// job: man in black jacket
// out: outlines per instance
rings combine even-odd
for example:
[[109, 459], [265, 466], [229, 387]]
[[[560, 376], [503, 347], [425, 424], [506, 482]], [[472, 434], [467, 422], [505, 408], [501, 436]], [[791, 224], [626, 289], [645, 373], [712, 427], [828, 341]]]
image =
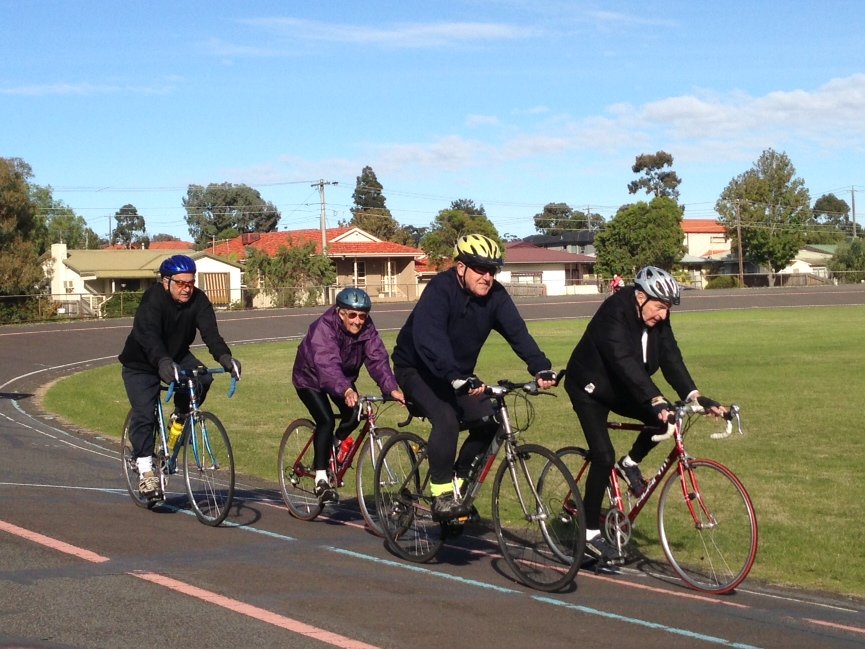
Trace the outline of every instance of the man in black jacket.
[[[583, 336], [573, 351], [566, 370], [565, 387], [584, 432], [591, 456], [591, 465], [587, 476], [584, 497], [587, 525], [587, 555], [603, 562], [618, 562], [622, 560], [599, 532], [601, 502], [615, 461], [615, 453], [606, 424], [610, 412], [656, 426], [666, 421], [673, 408], [650, 377], [659, 369], [681, 399], [687, 401], [696, 400], [714, 416], [726, 411], [717, 402], [701, 396], [685, 365], [669, 321], [670, 308], [680, 303], [680, 289], [676, 282], [666, 271], [650, 266], [637, 273], [634, 287], [624, 287], [604, 301], [588, 325]], [[656, 431], [640, 432], [628, 454], [619, 460], [618, 467], [634, 494], [640, 494], [646, 486], [638, 465], [656, 444], [650, 438]]]
[[[140, 494], [151, 499], [160, 498], [160, 481], [153, 468], [155, 409], [160, 390], [160, 379], [167, 384], [179, 379], [179, 370], [196, 368], [203, 364], [189, 351], [197, 330], [211, 354], [227, 372], [240, 379], [240, 362], [232, 358], [230, 350], [218, 330], [215, 314], [207, 295], [194, 286], [196, 269], [194, 260], [185, 255], [175, 255], [164, 260], [160, 267], [161, 282], [146, 290], [134, 318], [132, 330], [119, 357], [122, 366], [122, 376], [132, 411], [129, 436], [138, 467]], [[189, 411], [189, 397], [183, 390], [175, 395], [175, 415], [182, 419]], [[210, 374], [199, 377], [202, 403], [213, 380]]]
[[[551, 364], [529, 333], [525, 323], [505, 288], [495, 281], [494, 276], [504, 262], [498, 243], [485, 236], [471, 233], [460, 238], [455, 247], [455, 266], [434, 276], [399, 333], [392, 356], [395, 376], [413, 410], [428, 419], [432, 425], [428, 446], [433, 501], [432, 514], [435, 520], [443, 521], [470, 515], [454, 495], [454, 473], [459, 478], [467, 477], [472, 459], [485, 451], [499, 427], [493, 416], [492, 403], [484, 394], [485, 384], [474, 374], [479, 352], [492, 330], [499, 332], [523, 361], [542, 389], [554, 386]], [[456, 461], [458, 434], [462, 422], [469, 428], [469, 434]]]

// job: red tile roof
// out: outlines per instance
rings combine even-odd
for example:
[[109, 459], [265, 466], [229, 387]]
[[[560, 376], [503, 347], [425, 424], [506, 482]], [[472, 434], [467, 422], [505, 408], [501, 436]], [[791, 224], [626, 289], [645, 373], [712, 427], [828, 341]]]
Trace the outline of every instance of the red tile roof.
[[149, 249], [154, 250], [195, 250], [195, 244], [191, 242], [179, 241], [159, 241], [150, 243]]
[[722, 234], [726, 231], [724, 226], [713, 219], [683, 219], [682, 224], [682, 229], [685, 234]]
[[545, 248], [522, 242], [515, 242], [505, 246], [505, 265], [525, 263], [593, 263], [597, 260], [592, 256]]
[[[315, 244], [315, 254], [321, 254], [321, 232], [318, 228], [278, 232], [246, 234], [227, 241], [218, 242], [204, 251], [217, 255], [236, 255], [238, 259], [246, 258], [246, 248], [250, 247], [261, 251], [270, 256], [276, 255], [280, 248], [287, 248], [304, 245], [311, 243]], [[372, 257], [377, 256], [389, 256], [416, 257], [423, 254], [423, 250], [391, 242], [378, 240], [360, 241], [339, 241], [348, 233], [359, 229], [351, 227], [328, 228], [325, 233], [327, 239], [328, 257], [352, 256]]]

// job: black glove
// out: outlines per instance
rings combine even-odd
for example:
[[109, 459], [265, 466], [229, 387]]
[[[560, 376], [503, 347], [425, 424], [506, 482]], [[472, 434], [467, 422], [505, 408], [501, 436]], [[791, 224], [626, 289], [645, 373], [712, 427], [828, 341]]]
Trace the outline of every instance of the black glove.
[[241, 377], [241, 366], [240, 362], [229, 354], [223, 354], [218, 361], [225, 371], [231, 374], [232, 377], [239, 380]]
[[703, 407], [707, 412], [713, 408], [720, 408], [722, 404], [710, 398], [701, 395], [697, 397], [697, 401], [701, 407]]
[[674, 411], [672, 404], [663, 397], [659, 396], [652, 399], [650, 406], [655, 415], [665, 415], [662, 420], [665, 424], [669, 415], [669, 411]]
[[485, 384], [475, 375], [471, 375], [467, 377], [453, 380], [451, 384], [458, 396], [464, 395], [473, 390], [481, 387]]
[[161, 380], [167, 384], [169, 384], [175, 381], [179, 378], [180, 367], [169, 358], [167, 357], [161, 359], [158, 364], [158, 373]]

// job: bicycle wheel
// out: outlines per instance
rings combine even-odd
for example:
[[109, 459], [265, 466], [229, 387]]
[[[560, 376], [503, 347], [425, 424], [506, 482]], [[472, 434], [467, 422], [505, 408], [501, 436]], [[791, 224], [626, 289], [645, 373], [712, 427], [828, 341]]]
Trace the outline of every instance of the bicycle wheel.
[[429, 488], [429, 467], [425, 440], [412, 433], [401, 433], [391, 437], [385, 444], [375, 465], [374, 482], [375, 500], [380, 524], [387, 549], [408, 561], [427, 562], [435, 556], [443, 544], [442, 525], [432, 519], [431, 507], [432, 497]]
[[228, 514], [233, 501], [235, 482], [235, 470], [231, 443], [223, 425], [216, 416], [208, 412], [198, 412], [188, 417], [182, 434], [185, 441], [183, 449], [183, 461], [186, 490], [192, 507], [199, 521], [207, 525], [216, 526], [223, 522]]
[[380, 455], [385, 444], [392, 437], [398, 434], [395, 430], [388, 428], [376, 428], [374, 433], [368, 435], [363, 447], [355, 457], [356, 488], [358, 504], [364, 520], [371, 532], [378, 536], [383, 536], [375, 502], [375, 464]]
[[310, 521], [314, 519], [321, 513], [323, 506], [314, 492], [315, 486], [314, 451], [313, 442], [315, 425], [310, 419], [298, 419], [291, 422], [286, 429], [281, 440], [278, 457], [278, 466], [281, 494], [291, 515], [301, 520]]
[[[133, 452], [132, 445], [129, 435], [129, 428], [132, 415], [131, 409], [125, 420], [121, 441], [121, 456], [122, 468], [128, 493], [136, 505], [143, 508], [151, 509], [159, 500], [141, 496], [139, 492], [139, 475], [137, 463]], [[158, 440], [158, 428], [155, 424], [154, 429], [154, 435]], [[159, 464], [154, 456], [154, 468], [158, 469]]]
[[[633, 526], [627, 514], [619, 509], [614, 505], [610, 487], [605, 489], [601, 504], [600, 517], [592, 529], [600, 529], [606, 539], [624, 558], [627, 554], [627, 548], [632, 537]], [[588, 451], [580, 447], [570, 446], [559, 450], [555, 453], [564, 463], [574, 478], [580, 494], [584, 494], [587, 473], [589, 468], [588, 459]], [[620, 483], [621, 493], [624, 500], [626, 510], [630, 509], [627, 486]]]
[[659, 497], [658, 520], [660, 541], [668, 561], [681, 579], [696, 590], [718, 594], [729, 592], [746, 578], [755, 560], [758, 536], [756, 516], [749, 495], [739, 480], [729, 469], [711, 459], [690, 460], [682, 475], [678, 470], [667, 480]]
[[570, 585], [579, 569], [585, 546], [585, 520], [581, 499], [573, 497], [578, 491], [572, 476], [564, 464], [552, 451], [533, 443], [514, 447], [512, 460], [506, 458], [499, 467], [493, 485], [492, 517], [502, 556], [519, 581], [530, 587], [547, 592], [560, 590]]

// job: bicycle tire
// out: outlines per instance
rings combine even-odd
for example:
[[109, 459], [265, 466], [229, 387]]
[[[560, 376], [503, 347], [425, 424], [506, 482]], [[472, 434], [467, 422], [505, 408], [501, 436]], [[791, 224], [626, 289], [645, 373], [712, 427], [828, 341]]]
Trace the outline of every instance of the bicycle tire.
[[[132, 445], [129, 435], [129, 428], [133, 411], [130, 410], [125, 420], [121, 440], [121, 456], [122, 468], [127, 490], [135, 505], [142, 508], [151, 509], [160, 501], [157, 499], [151, 499], [140, 495], [138, 487], [139, 483], [139, 473], [136, 459], [133, 454]], [[154, 451], [154, 469], [158, 470], [160, 468], [155, 456], [155, 449]], [[158, 440], [158, 433], [157, 426], [155, 423], [154, 428], [154, 438]]]
[[[752, 502], [745, 488], [733, 472], [718, 462], [706, 459], [689, 460], [687, 466], [674, 473], [665, 483], [659, 497], [658, 516], [659, 539], [666, 557], [673, 569], [684, 582], [696, 590], [707, 593], [720, 594], [730, 592], [746, 578], [756, 558], [758, 536], [757, 521]], [[700, 525], [695, 522], [694, 516], [698, 517]]]
[[235, 468], [231, 443], [223, 424], [215, 415], [209, 412], [196, 412], [187, 417], [182, 434], [183, 446], [182, 460], [186, 490], [191, 506], [199, 521], [206, 525], [217, 526], [223, 522], [229, 513], [233, 502], [235, 483]]
[[431, 507], [432, 501], [429, 485], [429, 466], [425, 441], [414, 433], [398, 433], [387, 441], [375, 466], [374, 488], [377, 511], [386, 546], [389, 551], [406, 560], [414, 562], [427, 562], [437, 554], [444, 541], [442, 525], [432, 519]]
[[[603, 533], [604, 537], [621, 556], [627, 558], [628, 547], [632, 538], [633, 526], [626, 511], [621, 511], [613, 505], [610, 486], [604, 490], [600, 511], [600, 517], [593, 529], [598, 529]], [[568, 446], [558, 450], [556, 454], [565, 464], [574, 478], [580, 494], [585, 494], [585, 486], [588, 469], [588, 451], [580, 447]], [[620, 492], [626, 504], [629, 497], [627, 484], [620, 482]]]
[[514, 447], [514, 458], [507, 457], [501, 462], [493, 483], [492, 517], [501, 553], [517, 580], [529, 587], [546, 592], [559, 591], [571, 585], [580, 567], [585, 547], [585, 520], [581, 499], [572, 499], [578, 490], [569, 471], [553, 451], [535, 444], [525, 444]]
[[375, 499], [375, 461], [380, 457], [383, 447], [390, 438], [399, 433], [391, 428], [380, 427], [368, 434], [363, 446], [355, 457], [356, 489], [358, 504], [362, 516], [369, 530], [377, 536], [384, 536], [379, 519]]
[[323, 506], [315, 492], [314, 441], [315, 424], [310, 419], [296, 419], [287, 426], [280, 443], [278, 458], [278, 469], [281, 494], [290, 514], [299, 520], [312, 521], [323, 511]]

